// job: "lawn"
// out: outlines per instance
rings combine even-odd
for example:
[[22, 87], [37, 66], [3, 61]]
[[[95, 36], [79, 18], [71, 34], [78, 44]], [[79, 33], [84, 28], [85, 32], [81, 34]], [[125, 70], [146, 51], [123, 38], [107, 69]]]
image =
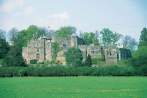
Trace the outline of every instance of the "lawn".
[[147, 98], [147, 77], [24, 77], [22, 78], [16, 77], [12, 78], [0, 78], [0, 98]]

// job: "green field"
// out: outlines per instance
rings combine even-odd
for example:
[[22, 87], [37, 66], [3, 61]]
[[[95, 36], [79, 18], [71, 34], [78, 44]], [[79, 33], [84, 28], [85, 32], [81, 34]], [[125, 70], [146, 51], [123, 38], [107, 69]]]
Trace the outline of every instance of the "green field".
[[24, 77], [22, 78], [16, 77], [14, 78], [0, 78], [0, 98], [147, 98], [147, 77]]

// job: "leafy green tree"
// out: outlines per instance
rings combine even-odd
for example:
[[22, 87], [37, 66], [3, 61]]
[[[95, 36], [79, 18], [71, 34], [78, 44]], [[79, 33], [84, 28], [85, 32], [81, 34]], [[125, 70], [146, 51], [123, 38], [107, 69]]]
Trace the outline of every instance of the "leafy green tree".
[[9, 46], [7, 42], [6, 41], [5, 34], [4, 36], [5, 32], [6, 31], [0, 30], [0, 59], [4, 58], [9, 50]]
[[34, 25], [29, 26], [26, 30], [19, 31], [18, 33], [19, 33], [17, 37], [17, 40], [15, 44], [18, 44], [16, 45], [22, 47], [27, 45], [28, 41], [30, 41], [34, 36], [34, 38], [38, 38], [42, 36], [47, 35], [47, 31], [44, 29], [38, 27]]
[[83, 32], [85, 33], [81, 33], [80, 37], [82, 37], [83, 38], [86, 45], [93, 44], [99, 44], [98, 40], [95, 33], [91, 32]]
[[23, 59], [21, 51], [22, 50], [18, 47], [13, 47], [15, 46], [11, 47], [9, 52], [8, 53], [5, 57], [3, 61], [3, 65], [6, 66], [26, 66]]
[[7, 33], [5, 31], [0, 29], [0, 38], [2, 39], [6, 39], [5, 34]]
[[141, 46], [134, 54], [132, 60], [132, 64], [136, 66], [142, 66], [147, 65], [147, 46]]
[[52, 61], [55, 62], [56, 60], [57, 55], [60, 50], [59, 43], [55, 42], [53, 42], [52, 45]]
[[142, 29], [139, 41], [139, 47], [142, 46], [147, 46], [147, 28], [143, 28], [143, 31]]
[[66, 38], [70, 36], [75, 33], [76, 33], [76, 28], [75, 27], [67, 26], [66, 27], [62, 27], [58, 30], [56, 32], [56, 37], [62, 38]]
[[19, 33], [18, 34], [19, 31], [15, 28], [13, 28], [8, 32], [9, 36], [9, 40], [12, 45], [13, 45], [17, 42], [17, 38]]
[[67, 64], [69, 64], [71, 66], [81, 66], [82, 64], [82, 63], [83, 58], [82, 53], [80, 50], [81, 49], [75, 48], [69, 48], [66, 53], [66, 60]]
[[132, 64], [135, 65], [140, 66], [147, 65], [147, 28], [143, 28], [143, 30], [141, 32], [139, 45], [138, 49], [134, 54], [132, 60]]
[[5, 56], [9, 50], [9, 46], [7, 42], [6, 41], [6, 40], [0, 38], [0, 59], [5, 57]]
[[89, 54], [86, 58], [84, 65], [85, 66], [89, 66], [89, 68], [92, 64], [92, 60], [90, 55]]
[[109, 28], [105, 28], [100, 32], [102, 36], [103, 45], [106, 46], [115, 45], [118, 40], [119, 40], [121, 35], [115, 32], [115, 33], [108, 29]]
[[18, 31], [16, 30], [18, 29], [14, 29], [14, 28], [9, 31], [10, 40], [13, 41], [13, 45], [10, 49], [8, 53], [5, 58], [4, 57], [3, 64], [6, 66], [25, 66], [25, 65], [22, 55], [22, 47], [26, 46], [29, 40], [30, 41], [34, 36], [34, 38], [38, 38], [42, 36], [47, 35], [48, 32], [45, 29], [35, 26], [36, 25], [33, 25], [29, 26], [26, 30]]

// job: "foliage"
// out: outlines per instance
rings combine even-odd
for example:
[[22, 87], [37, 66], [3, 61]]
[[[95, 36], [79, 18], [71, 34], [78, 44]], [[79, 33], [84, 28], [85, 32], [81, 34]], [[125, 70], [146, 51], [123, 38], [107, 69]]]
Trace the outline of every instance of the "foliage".
[[137, 68], [132, 66], [124, 66], [126, 65], [120, 66], [116, 65], [108, 66], [89, 67], [72, 67], [57, 65], [59, 66], [52, 66], [48, 67], [42, 66], [44, 67], [39, 66], [33, 67], [0, 67], [0, 77], [21, 76], [137, 76], [135, 75], [147, 76], [147, 66], [142, 66]]
[[15, 28], [13, 28], [8, 32], [9, 36], [9, 40], [12, 45], [13, 45], [17, 42], [19, 31]]
[[132, 60], [132, 64], [136, 66], [142, 66], [147, 65], [147, 46], [141, 46], [134, 54]]
[[57, 55], [60, 50], [59, 43], [55, 42], [54, 42], [51, 44], [52, 46], [51, 45], [52, 49], [52, 61], [55, 63]]
[[139, 46], [147, 46], [147, 28], [143, 28], [142, 32], [141, 30], [140, 41], [139, 39], [140, 43], [139, 41]]
[[6, 32], [5, 31], [0, 29], [0, 39], [6, 39], [6, 35], [5, 37]]
[[19, 31], [17, 37], [16, 43], [15, 44], [20, 47], [26, 46], [28, 42], [29, 41], [33, 38], [39, 38], [41, 36], [47, 35], [48, 32], [45, 31], [45, 29], [37, 27], [38, 26], [32, 25], [30, 26], [25, 30]]
[[126, 35], [125, 37], [124, 35], [123, 42], [123, 47], [131, 50], [132, 51], [134, 51], [136, 49], [137, 45], [137, 43], [135, 39], [130, 36]]
[[9, 46], [5, 39], [0, 38], [0, 59], [5, 57], [7, 53], [9, 50]]
[[81, 53], [80, 49], [76, 48], [69, 48], [66, 53], [66, 61], [68, 65], [73, 66], [81, 66], [82, 64], [83, 56], [82, 55], [82, 51]]
[[74, 27], [69, 26], [65, 27], [62, 27], [58, 30], [56, 32], [56, 37], [62, 38], [66, 38], [70, 36], [75, 33], [76, 33], [76, 28]]
[[0, 30], [0, 59], [4, 58], [6, 55], [9, 49], [9, 46], [7, 42], [6, 41], [6, 37], [5, 36], [6, 32], [2, 30]]
[[143, 28], [143, 30], [141, 32], [139, 45], [138, 49], [134, 54], [132, 60], [131, 60], [133, 65], [140, 67], [141, 66], [146, 66], [147, 64], [147, 28]]
[[23, 59], [22, 55], [21, 50], [19, 47], [13, 46], [15, 47], [11, 47], [8, 53], [5, 57], [3, 61], [3, 65], [6, 66], [26, 66]]
[[116, 43], [119, 39], [121, 35], [115, 32], [115, 33], [108, 29], [109, 28], [105, 28], [100, 32], [102, 36], [103, 45], [106, 46], [115, 45]]
[[96, 44], [99, 44], [96, 34], [95, 34], [92, 32], [85, 32], [83, 33], [80, 34], [81, 39], [82, 37], [86, 45], [94, 44], [98, 45]]
[[84, 63], [85, 66], [89, 66], [89, 68], [92, 64], [92, 60], [90, 55], [89, 54], [86, 58], [86, 59]]
[[30, 64], [37, 64], [37, 60], [35, 59], [31, 60], [30, 59]]

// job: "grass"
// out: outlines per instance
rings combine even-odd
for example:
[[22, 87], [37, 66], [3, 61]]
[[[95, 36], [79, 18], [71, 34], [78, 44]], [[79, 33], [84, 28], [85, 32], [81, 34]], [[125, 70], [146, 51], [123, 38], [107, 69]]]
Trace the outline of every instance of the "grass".
[[16, 77], [12, 78], [0, 78], [0, 98], [147, 98], [147, 77], [24, 77], [22, 78]]

